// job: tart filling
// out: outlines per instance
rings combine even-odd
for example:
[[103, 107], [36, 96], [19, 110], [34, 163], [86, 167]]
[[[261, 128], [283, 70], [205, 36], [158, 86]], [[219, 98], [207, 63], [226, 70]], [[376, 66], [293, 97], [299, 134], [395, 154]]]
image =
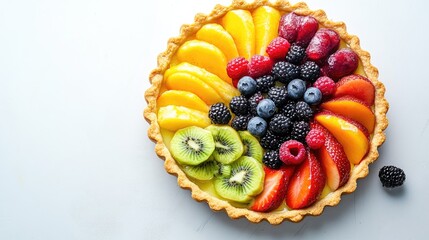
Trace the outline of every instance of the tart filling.
[[151, 86], [145, 93], [148, 104], [143, 115], [150, 124], [148, 135], [156, 144], [156, 153], [165, 160], [165, 167], [168, 172], [177, 176], [179, 187], [191, 189], [193, 199], [207, 202], [212, 210], [225, 210], [231, 218], [245, 217], [254, 223], [265, 219], [272, 224], [278, 224], [285, 220], [300, 221], [306, 215], [320, 215], [324, 207], [338, 204], [342, 194], [355, 191], [357, 179], [368, 175], [368, 165], [379, 157], [377, 149], [385, 140], [384, 130], [388, 124], [386, 117], [388, 104], [384, 97], [385, 87], [378, 79], [378, 70], [371, 65], [369, 53], [360, 49], [358, 37], [347, 34], [344, 23], [330, 22], [322, 10], [312, 11], [303, 3], [292, 5], [286, 1], [269, 2], [265, 1], [246, 2], [239, 0], [226, 7], [217, 5], [210, 15], [197, 14], [194, 24], [182, 25], [180, 37], [170, 39], [167, 50], [158, 56], [158, 66], [150, 75]]

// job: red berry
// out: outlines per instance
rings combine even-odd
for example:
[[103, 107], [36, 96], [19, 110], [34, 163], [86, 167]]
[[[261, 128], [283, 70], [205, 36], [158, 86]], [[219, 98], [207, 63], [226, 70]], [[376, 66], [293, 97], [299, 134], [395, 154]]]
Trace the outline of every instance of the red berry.
[[288, 52], [290, 47], [290, 43], [285, 39], [281, 37], [275, 37], [277, 38], [273, 39], [267, 47], [266, 50], [267, 54], [273, 59], [276, 60], [280, 60], [285, 58]]
[[321, 92], [323, 97], [328, 97], [335, 93], [336, 86], [335, 82], [330, 78], [326, 76], [322, 76], [317, 79], [313, 85], [313, 87], [314, 87], [318, 88]]
[[301, 17], [292, 12], [290, 13], [282, 16], [280, 20], [279, 27], [279, 36], [284, 38], [288, 40], [291, 43], [295, 42], [297, 35]]
[[338, 33], [331, 29], [321, 28], [316, 32], [314, 36], [311, 40], [306, 50], [306, 52], [308, 59], [314, 61], [319, 62], [326, 58], [339, 47], [340, 39]]
[[317, 129], [311, 129], [307, 135], [306, 138], [306, 142], [308, 146], [312, 149], [318, 149], [322, 147], [324, 145], [325, 141], [325, 136], [323, 132], [321, 130]]
[[255, 78], [263, 76], [270, 73], [274, 63], [273, 62], [269, 57], [260, 55], [254, 55], [251, 59], [249, 65], [249, 75], [253, 78]]
[[248, 66], [249, 62], [243, 57], [238, 57], [228, 62], [227, 67], [227, 73], [230, 78], [237, 81], [237, 83], [239, 79], [247, 75], [249, 75], [249, 71]]
[[305, 147], [301, 142], [294, 140], [288, 140], [281, 145], [279, 150], [279, 154], [280, 160], [284, 162], [287, 165], [295, 165], [299, 164], [305, 160], [307, 154], [306, 151]]
[[352, 74], [357, 68], [359, 63], [359, 58], [357, 54], [352, 50], [348, 48], [344, 48], [337, 51], [329, 57], [327, 61], [327, 65], [324, 66], [326, 74], [333, 79], [338, 79], [345, 76]]
[[306, 47], [309, 43], [315, 34], [318, 29], [319, 25], [318, 21], [314, 18], [310, 16], [305, 16], [300, 19], [300, 22], [297, 36], [296, 41], [297, 44], [303, 47]]

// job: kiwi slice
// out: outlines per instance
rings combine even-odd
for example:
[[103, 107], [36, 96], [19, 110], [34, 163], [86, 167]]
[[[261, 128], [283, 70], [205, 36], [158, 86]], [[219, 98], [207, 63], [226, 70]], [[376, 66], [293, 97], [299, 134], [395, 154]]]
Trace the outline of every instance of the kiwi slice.
[[219, 163], [213, 160], [208, 160], [200, 164], [195, 166], [189, 165], [183, 165], [182, 168], [186, 175], [195, 179], [200, 180], [211, 180], [214, 176], [218, 174], [221, 168]]
[[247, 156], [252, 157], [260, 162], [262, 162], [263, 156], [263, 149], [258, 140], [258, 139], [253, 136], [250, 132], [246, 131], [239, 131], [238, 133], [242, 141], [244, 148], [243, 156]]
[[231, 164], [231, 175], [228, 177], [216, 177], [214, 181], [214, 187], [216, 192], [223, 198], [237, 202], [244, 203], [250, 202], [254, 196], [258, 195], [263, 190], [264, 180], [265, 174], [261, 163], [257, 160], [251, 157], [246, 156], [242, 156], [236, 161]]
[[225, 165], [218, 162], [217, 161], [218, 165], [218, 170], [216, 174], [216, 176], [225, 177], [229, 177], [231, 174], [231, 166], [229, 165]]
[[211, 132], [202, 128], [193, 126], [181, 129], [176, 132], [171, 140], [170, 145], [170, 151], [173, 156], [175, 160], [184, 165], [192, 165], [194, 166], [200, 164], [208, 159], [212, 154], [215, 148], [215, 143]]
[[242, 154], [244, 149], [239, 135], [236, 130], [229, 126], [221, 126], [211, 125], [205, 128], [212, 133], [215, 144], [215, 149], [213, 153], [214, 159], [219, 162], [223, 164], [229, 164], [233, 162], [239, 158]]

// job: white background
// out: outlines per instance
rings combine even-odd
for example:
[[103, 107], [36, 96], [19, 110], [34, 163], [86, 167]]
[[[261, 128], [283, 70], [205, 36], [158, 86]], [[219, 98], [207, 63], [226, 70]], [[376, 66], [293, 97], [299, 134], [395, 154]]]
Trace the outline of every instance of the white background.
[[[308, 217], [299, 223], [286, 222], [276, 227], [264, 222], [255, 225], [244, 219], [230, 220], [224, 212], [212, 212], [206, 204], [193, 201], [189, 191], [178, 188], [175, 177], [164, 172], [163, 163], [154, 153], [154, 145], [146, 136], [148, 125], [141, 116], [145, 105], [143, 94], [148, 85], [148, 74], [156, 65], [156, 56], [165, 49], [168, 37], [177, 35], [181, 23], [191, 23], [196, 12], [208, 12], [218, 1], [183, 0], [179, 1], [114, 1], [80, 0], [51, 1], [47, 0], [25, 1], [1, 0], [0, 5], [0, 239], [196, 239], [271, 239], [275, 238], [326, 239], [426, 239], [428, 233], [429, 196], [427, 192], [429, 152], [429, 133], [428, 68], [429, 45], [427, 1], [386, 1], [378, 0], [352, 1], [336, 0], [324, 1], [308, 0], [309, 6], [314, 9], [323, 8], [330, 19], [346, 21], [349, 32], [360, 37], [362, 47], [372, 53], [372, 63], [380, 69], [380, 80], [385, 83], [391, 108], [388, 115], [390, 121], [386, 142], [380, 150], [381, 156], [378, 161], [370, 166], [370, 176], [358, 182], [357, 192], [344, 196], [339, 206], [326, 209], [320, 217]], [[384, 191], [378, 179], [378, 171], [382, 166], [391, 164], [401, 167], [407, 172], [406, 184], [401, 190], [392, 192]]]

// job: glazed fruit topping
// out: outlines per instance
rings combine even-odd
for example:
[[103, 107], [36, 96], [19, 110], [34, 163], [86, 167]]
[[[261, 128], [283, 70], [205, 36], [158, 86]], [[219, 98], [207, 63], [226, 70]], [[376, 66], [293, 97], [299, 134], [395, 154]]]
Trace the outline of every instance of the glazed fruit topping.
[[325, 142], [325, 136], [324, 132], [318, 129], [314, 129], [314, 128], [310, 130], [306, 137], [306, 142], [309, 148], [316, 150], [324, 146]]
[[323, 97], [327, 98], [333, 95], [336, 89], [336, 86], [334, 80], [326, 76], [321, 76], [323, 77], [320, 77], [314, 82], [313, 87], [314, 87], [318, 88], [321, 92]]
[[264, 169], [265, 173], [265, 178], [264, 189], [262, 193], [256, 197], [250, 207], [251, 210], [261, 212], [268, 212], [277, 209], [281, 205], [284, 200], [286, 195], [286, 191], [291, 177], [294, 171], [294, 167], [283, 168], [279, 170], [273, 170], [269, 168], [265, 167]]
[[330, 56], [327, 61], [327, 65], [324, 66], [323, 70], [325, 74], [333, 79], [338, 79], [345, 76], [352, 74], [357, 68], [359, 63], [359, 59], [357, 55], [353, 50], [346, 48], [339, 50]]
[[327, 58], [330, 54], [338, 49], [340, 42], [340, 38], [337, 32], [333, 30], [325, 28], [321, 28], [316, 32], [314, 36], [311, 40], [306, 50], [306, 52], [308, 59], [313, 61], [320, 62]]
[[223, 103], [216, 103], [211, 106], [209, 112], [209, 117], [213, 123], [218, 124], [228, 124], [232, 117], [230, 112], [227, 106]]
[[266, 51], [268, 55], [271, 59], [277, 60], [281, 60], [285, 58], [290, 48], [290, 43], [285, 39], [281, 37], [276, 37], [275, 39], [271, 41], [269, 45], [267, 46]]
[[230, 78], [238, 80], [245, 76], [249, 75], [249, 71], [248, 66], [249, 62], [243, 57], [238, 57], [228, 62], [227, 67], [227, 73]]
[[272, 59], [266, 56], [258, 55], [253, 55], [251, 59], [249, 65], [249, 75], [254, 78], [260, 77], [270, 73], [273, 66], [273, 63]]
[[300, 142], [295, 140], [288, 140], [282, 144], [279, 150], [279, 155], [280, 159], [284, 164], [289, 165], [297, 165], [303, 162], [304, 160], [307, 156], [307, 152], [304, 145]]

